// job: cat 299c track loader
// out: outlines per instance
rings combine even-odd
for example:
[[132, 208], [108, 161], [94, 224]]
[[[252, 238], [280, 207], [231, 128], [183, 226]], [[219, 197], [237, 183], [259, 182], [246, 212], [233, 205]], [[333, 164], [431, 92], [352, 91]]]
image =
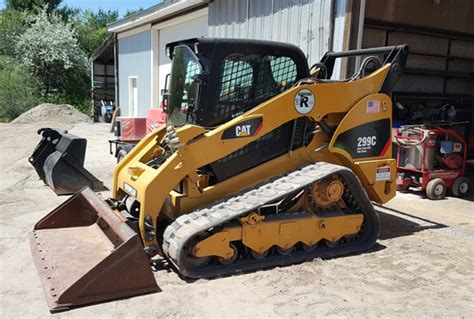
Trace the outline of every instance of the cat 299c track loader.
[[[395, 196], [395, 162], [392, 158], [391, 133], [392, 102], [388, 94], [404, 68], [408, 47], [404, 45], [327, 54], [310, 69], [302, 50], [292, 45], [261, 41], [216, 39], [192, 39], [169, 44], [167, 50], [172, 62], [169, 96], [165, 96], [168, 117], [167, 125], [149, 134], [115, 167], [112, 198], [103, 200], [86, 187], [37, 223], [30, 237], [34, 259], [52, 311], [79, 305], [151, 292], [158, 289], [150, 265], [161, 255], [183, 276], [194, 278], [219, 276], [300, 262], [318, 257], [327, 258], [363, 251], [373, 247], [379, 232], [379, 220], [370, 200], [383, 203]], [[338, 81], [330, 80], [337, 57], [367, 56], [354, 76]]]

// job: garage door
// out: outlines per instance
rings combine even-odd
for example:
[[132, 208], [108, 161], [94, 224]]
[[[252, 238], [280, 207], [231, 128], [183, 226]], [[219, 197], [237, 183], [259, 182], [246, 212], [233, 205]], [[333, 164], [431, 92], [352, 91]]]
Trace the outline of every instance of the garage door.
[[[195, 19], [184, 22], [179, 22], [178, 24], [165, 28], [159, 30], [159, 85], [160, 93], [163, 88], [164, 90], [166, 75], [170, 73], [171, 66], [171, 62], [166, 55], [165, 47], [167, 43], [190, 38], [195, 38], [205, 36], [207, 35], [208, 26], [207, 15]], [[161, 95], [160, 97], [160, 103], [161, 101]]]

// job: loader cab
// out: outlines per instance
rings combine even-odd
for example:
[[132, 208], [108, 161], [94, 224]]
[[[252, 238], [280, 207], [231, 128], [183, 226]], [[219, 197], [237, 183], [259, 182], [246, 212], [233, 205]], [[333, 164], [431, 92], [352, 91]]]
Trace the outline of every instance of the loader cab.
[[[306, 58], [301, 50], [296, 46], [282, 43], [241, 39], [221, 39], [201, 38], [186, 40], [168, 44], [167, 52], [172, 61], [169, 96], [167, 102], [167, 113], [168, 123], [178, 127], [187, 124], [192, 124], [211, 129], [229, 121], [288, 89], [299, 80], [309, 76], [309, 70]], [[200, 169], [202, 173], [210, 176], [210, 184], [217, 183], [299, 147], [304, 146], [310, 139], [308, 134], [311, 130], [311, 125], [305, 116], [297, 120], [290, 121], [259, 138], [233, 153]]]
[[200, 38], [186, 40], [167, 44], [167, 54], [172, 60], [170, 87], [167, 103], [168, 120], [175, 126], [181, 126], [185, 124], [194, 124], [205, 127], [214, 127], [226, 122], [291, 87], [296, 81], [309, 76], [307, 61], [302, 51], [297, 47], [292, 45], [266, 41]]

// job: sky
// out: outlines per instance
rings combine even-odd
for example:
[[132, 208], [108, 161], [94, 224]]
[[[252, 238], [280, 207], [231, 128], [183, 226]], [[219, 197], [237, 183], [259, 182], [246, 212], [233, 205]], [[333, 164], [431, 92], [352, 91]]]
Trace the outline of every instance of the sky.
[[100, 8], [107, 10], [118, 10], [121, 16], [128, 10], [135, 10], [141, 7], [141, 8], [145, 9], [150, 7], [160, 2], [160, 0], [63, 0], [62, 4], [72, 7], [77, 7], [83, 9], [90, 9], [96, 11]]
[[[99, 8], [107, 10], [118, 10], [120, 17], [128, 10], [135, 10], [139, 8], [147, 9], [152, 6], [161, 2], [161, 0], [63, 0], [61, 4], [71, 7], [77, 7], [83, 9], [90, 9], [96, 12]], [[0, 9], [4, 8], [4, 1], [0, 0]]]

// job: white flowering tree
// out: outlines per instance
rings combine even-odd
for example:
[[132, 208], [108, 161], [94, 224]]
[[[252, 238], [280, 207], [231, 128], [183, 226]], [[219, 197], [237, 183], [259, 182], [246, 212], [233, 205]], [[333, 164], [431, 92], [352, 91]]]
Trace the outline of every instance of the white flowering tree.
[[75, 35], [75, 31], [71, 23], [65, 22], [56, 12], [48, 13], [46, 6], [38, 10], [37, 14], [30, 16], [26, 19], [26, 24], [30, 26], [19, 36], [15, 47], [17, 55], [17, 59], [33, 73], [42, 80], [48, 93], [55, 90], [61, 91], [65, 86], [65, 81], [74, 81], [74, 77], [81, 78], [81, 83], [88, 74], [89, 67], [86, 56], [79, 46]]

